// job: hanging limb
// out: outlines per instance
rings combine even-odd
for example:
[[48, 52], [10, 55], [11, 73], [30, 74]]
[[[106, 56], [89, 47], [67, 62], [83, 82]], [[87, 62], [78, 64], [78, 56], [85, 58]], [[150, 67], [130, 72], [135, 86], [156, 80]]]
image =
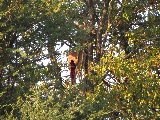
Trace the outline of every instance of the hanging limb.
[[71, 60], [69, 70], [70, 68], [70, 73], [71, 83], [72, 85], [76, 84], [76, 74], [75, 69], [76, 71], [76, 65], [73, 60]]

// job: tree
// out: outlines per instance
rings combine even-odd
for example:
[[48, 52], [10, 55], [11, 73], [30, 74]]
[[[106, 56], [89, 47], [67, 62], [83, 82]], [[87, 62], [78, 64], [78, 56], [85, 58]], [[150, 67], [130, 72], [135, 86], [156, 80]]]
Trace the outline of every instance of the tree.
[[[60, 11], [60, 6], [61, 8], [63, 2], [51, 1], [38, 1], [36, 0], [32, 1], [28, 0], [26, 1], [20, 0], [16, 1], [2, 1], [0, 5], [1, 5], [1, 48], [0, 46], [1, 58], [0, 68], [1, 74], [1, 79], [0, 83], [1, 89], [1, 105], [0, 114], [3, 115], [5, 114], [5, 110], [8, 114], [14, 108], [8, 104], [15, 103], [19, 95], [24, 99], [26, 94], [31, 94], [30, 88], [31, 90], [38, 81], [46, 82], [51, 80], [57, 84], [56, 86], [62, 88], [62, 79], [60, 75], [60, 66], [58, 64], [57, 57], [55, 49], [57, 42], [64, 40], [63, 35], [68, 34], [67, 32], [70, 28], [71, 21], [67, 21], [63, 10]], [[44, 64], [40, 64], [41, 61], [50, 57], [51, 63], [47, 66], [42, 65]], [[48, 54], [45, 54], [44, 51], [46, 49], [48, 50]]]
[[[2, 8], [1, 15], [2, 30], [1, 35], [1, 56], [2, 60], [1, 67], [1, 94], [0, 96], [2, 101], [0, 110], [2, 119], [90, 119], [158, 119], [160, 110], [159, 106], [159, 83], [160, 57], [159, 53], [160, 49], [159, 34], [159, 5], [158, 0], [153, 1], [123, 0], [102, 0], [98, 1], [94, 0], [58, 1], [46, 1], [28, 0], [26, 5], [23, 1], [11, 1], [7, 2], [3, 1], [1, 4]], [[71, 50], [83, 50], [86, 55], [83, 68], [85, 74], [82, 83], [65, 88], [60, 73], [61, 63], [58, 63], [57, 53], [55, 47], [58, 42], [61, 42], [61, 45], [65, 44], [69, 46]], [[46, 57], [50, 58], [51, 63], [46, 66], [37, 63]], [[47, 56], [43, 52], [44, 47], [48, 50]], [[35, 85], [39, 81], [43, 81], [42, 85]]]

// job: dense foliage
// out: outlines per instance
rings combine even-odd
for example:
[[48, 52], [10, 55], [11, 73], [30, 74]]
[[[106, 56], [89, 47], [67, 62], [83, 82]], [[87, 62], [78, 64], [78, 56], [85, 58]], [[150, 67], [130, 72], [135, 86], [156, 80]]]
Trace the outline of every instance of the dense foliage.
[[[1, 0], [0, 3], [0, 76], [0, 119], [13, 120], [27, 120], [31, 119], [44, 120], [50, 120], [69, 119], [73, 120], [104, 119], [158, 119], [160, 118], [160, 22], [160, 5], [159, 0], [69, 0]], [[82, 82], [72, 86], [67, 84], [61, 74], [67, 63], [63, 63], [60, 55], [65, 53], [58, 52], [57, 47], [62, 47], [65, 45], [69, 46], [69, 51], [78, 51], [82, 50], [86, 57], [82, 61], [81, 69], [83, 69], [83, 75], [78, 79]], [[41, 62], [48, 59], [51, 61], [46, 65]]]

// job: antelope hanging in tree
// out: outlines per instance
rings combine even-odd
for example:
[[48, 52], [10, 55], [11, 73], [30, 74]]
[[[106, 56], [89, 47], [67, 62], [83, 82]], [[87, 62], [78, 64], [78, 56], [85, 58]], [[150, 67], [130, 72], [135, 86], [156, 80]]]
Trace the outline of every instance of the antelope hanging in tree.
[[68, 64], [70, 72], [71, 83], [72, 85], [76, 84], [76, 77], [77, 73], [78, 75], [79, 80], [82, 76], [82, 71], [80, 70], [84, 69], [84, 64], [85, 58], [86, 56], [84, 51], [82, 50], [78, 50], [80, 51], [71, 51], [68, 55]]

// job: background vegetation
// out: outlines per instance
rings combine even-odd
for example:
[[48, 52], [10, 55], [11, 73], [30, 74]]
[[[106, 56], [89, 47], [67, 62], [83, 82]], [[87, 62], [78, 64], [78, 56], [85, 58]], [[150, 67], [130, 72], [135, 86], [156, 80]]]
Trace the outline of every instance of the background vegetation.
[[[54, 120], [65, 119], [78, 120], [121, 119], [160, 119], [160, 21], [160, 7], [159, 0], [70, 0], [0, 0], [0, 89], [0, 119], [13, 120]], [[80, 83], [73, 86], [66, 87], [65, 80], [62, 76], [62, 67], [67, 66], [67, 63], [62, 63], [59, 56], [64, 53], [58, 53], [56, 48], [57, 44], [60, 48], [64, 45], [69, 46], [70, 50], [83, 50], [86, 55], [82, 69], [84, 69], [84, 74]], [[50, 59], [51, 62], [46, 66], [40, 61]], [[39, 82], [43, 83], [40, 85], [36, 84]]]

